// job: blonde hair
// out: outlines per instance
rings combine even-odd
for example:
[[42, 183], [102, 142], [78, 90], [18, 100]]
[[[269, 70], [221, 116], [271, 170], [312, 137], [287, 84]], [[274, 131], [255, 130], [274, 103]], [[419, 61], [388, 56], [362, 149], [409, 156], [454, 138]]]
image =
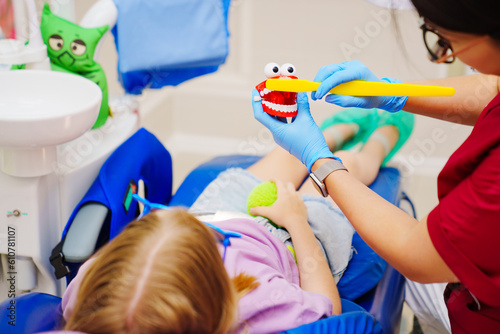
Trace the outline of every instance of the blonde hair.
[[179, 209], [169, 211], [165, 210], [155, 211], [132, 223], [114, 239], [99, 251], [94, 262], [90, 265], [78, 292], [74, 311], [68, 320], [65, 329], [93, 333], [223, 333], [232, 332], [237, 324], [237, 305], [239, 297], [258, 286], [256, 279], [244, 274], [234, 277], [232, 283], [227, 273], [216, 245], [216, 240], [212, 230], [188, 213]]

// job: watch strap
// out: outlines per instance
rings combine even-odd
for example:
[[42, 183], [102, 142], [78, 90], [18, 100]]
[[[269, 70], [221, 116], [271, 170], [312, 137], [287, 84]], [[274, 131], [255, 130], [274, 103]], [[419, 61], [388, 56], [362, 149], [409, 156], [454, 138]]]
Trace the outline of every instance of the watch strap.
[[313, 172], [316, 177], [322, 182], [324, 183], [324, 181], [328, 175], [329, 175], [333, 172], [339, 170], [346, 170], [347, 172], [347, 169], [340, 160], [335, 159], [331, 159], [321, 165], [317, 170]]

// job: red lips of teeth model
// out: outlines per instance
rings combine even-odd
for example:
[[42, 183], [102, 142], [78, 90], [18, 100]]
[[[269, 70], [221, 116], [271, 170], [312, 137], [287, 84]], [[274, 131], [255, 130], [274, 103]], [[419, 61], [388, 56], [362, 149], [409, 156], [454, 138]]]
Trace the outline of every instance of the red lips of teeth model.
[[[261, 98], [263, 109], [265, 112], [273, 116], [286, 117], [295, 117], [297, 114], [297, 110], [296, 93], [290, 92], [271, 91], [266, 88], [267, 79], [256, 86]], [[285, 64], [280, 69], [278, 65], [274, 63], [266, 64], [265, 71], [267, 78], [288, 80], [293, 79], [298, 79], [296, 76], [290, 75], [296, 71], [292, 64]], [[273, 77], [272, 73], [276, 74]]]
[[[295, 117], [297, 113], [296, 93], [290, 92], [271, 91], [266, 88], [267, 79], [256, 86], [256, 87], [261, 97], [262, 101], [263, 110], [267, 113], [273, 116], [286, 117]], [[280, 76], [277, 76], [272, 79], [297, 79], [297, 77], [293, 76], [284, 77]]]

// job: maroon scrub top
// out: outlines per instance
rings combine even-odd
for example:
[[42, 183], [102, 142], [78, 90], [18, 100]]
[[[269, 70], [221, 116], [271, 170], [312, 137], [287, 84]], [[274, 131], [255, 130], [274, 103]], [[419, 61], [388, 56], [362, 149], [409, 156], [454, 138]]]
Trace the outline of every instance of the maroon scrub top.
[[438, 178], [438, 189], [439, 205], [428, 215], [428, 230], [432, 241], [439, 254], [461, 282], [449, 284], [444, 294], [453, 333], [500, 333], [500, 93], [490, 103], [480, 115], [471, 134], [450, 158]]

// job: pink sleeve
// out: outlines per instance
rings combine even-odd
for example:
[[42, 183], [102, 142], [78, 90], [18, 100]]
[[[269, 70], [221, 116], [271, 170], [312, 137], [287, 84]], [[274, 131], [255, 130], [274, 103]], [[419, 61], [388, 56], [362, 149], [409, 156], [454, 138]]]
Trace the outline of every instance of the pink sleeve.
[[61, 304], [64, 319], [67, 321], [73, 312], [76, 304], [77, 296], [80, 285], [82, 280], [86, 273], [90, 264], [94, 261], [94, 258], [91, 258], [85, 262], [79, 269], [77, 274], [68, 286], [63, 296]]
[[261, 285], [240, 300], [239, 309], [239, 314], [241, 322], [241, 330], [248, 326], [249, 331], [253, 333], [262, 333], [279, 332], [290, 329], [319, 320], [320, 319], [332, 315], [332, 301], [326, 296], [321, 294], [304, 291], [297, 284], [291, 283], [281, 276], [274, 276], [268, 279], [264, 278], [260, 279]]

